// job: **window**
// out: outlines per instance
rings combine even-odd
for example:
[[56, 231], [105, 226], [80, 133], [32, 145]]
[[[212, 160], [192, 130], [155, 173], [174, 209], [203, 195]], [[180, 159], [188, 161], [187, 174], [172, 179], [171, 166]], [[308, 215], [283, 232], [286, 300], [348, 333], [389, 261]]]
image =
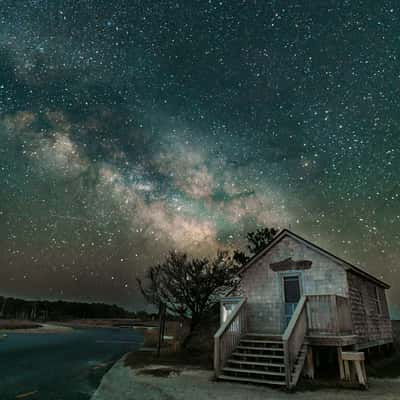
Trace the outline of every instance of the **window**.
[[379, 295], [379, 291], [378, 287], [375, 286], [373, 292], [372, 291], [373, 295], [372, 297], [374, 306], [374, 310], [379, 316], [382, 312], [381, 311], [381, 305]]
[[291, 319], [293, 314], [301, 295], [300, 283], [298, 275], [294, 275], [290, 276], [284, 276], [283, 279], [284, 298], [285, 306], [285, 319], [286, 327]]
[[285, 303], [296, 303], [299, 301], [300, 297], [300, 288], [299, 277], [297, 276], [286, 276], [288, 277], [284, 277], [284, 289]]

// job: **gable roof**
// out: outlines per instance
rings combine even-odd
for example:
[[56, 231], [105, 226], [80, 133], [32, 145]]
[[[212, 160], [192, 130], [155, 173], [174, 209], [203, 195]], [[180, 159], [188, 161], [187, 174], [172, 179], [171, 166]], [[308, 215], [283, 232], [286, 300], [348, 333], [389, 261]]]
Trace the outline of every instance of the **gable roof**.
[[377, 278], [371, 274], [326, 250], [320, 247], [287, 229], [284, 229], [263, 249], [252, 257], [239, 271], [239, 275], [241, 275], [248, 269], [257, 261], [265, 255], [272, 248], [277, 244], [285, 237], [290, 237], [295, 240], [298, 241], [333, 260], [338, 263], [346, 269], [351, 271], [356, 274], [365, 278], [386, 289], [390, 289], [390, 285], [383, 281]]

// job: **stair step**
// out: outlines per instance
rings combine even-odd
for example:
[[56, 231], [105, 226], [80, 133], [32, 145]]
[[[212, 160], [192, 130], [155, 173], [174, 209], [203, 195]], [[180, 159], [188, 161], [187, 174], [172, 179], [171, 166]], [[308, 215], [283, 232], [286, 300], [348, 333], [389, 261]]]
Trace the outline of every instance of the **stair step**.
[[243, 353], [237, 352], [235, 352], [231, 355], [244, 357], [263, 358], [269, 358], [278, 359], [282, 359], [285, 357], [282, 355], [273, 355], [257, 354]]
[[303, 344], [303, 345], [300, 351], [292, 371], [291, 372], [290, 377], [291, 375], [291, 385], [294, 386], [296, 385], [300, 377], [300, 375], [302, 371], [306, 357], [307, 351], [308, 346]]
[[241, 382], [257, 383], [271, 385], [277, 385], [282, 386], [286, 384], [285, 381], [281, 381], [269, 380], [250, 378], [244, 377], [238, 377], [226, 375], [221, 375], [217, 378], [223, 380], [227, 380]]
[[266, 338], [273, 340], [278, 340], [282, 341], [282, 337], [281, 335], [277, 335], [264, 333], [255, 333], [247, 332], [245, 336], [259, 337]]
[[240, 364], [251, 365], [267, 367], [278, 367], [283, 368], [286, 366], [282, 363], [278, 363], [280, 364], [274, 363], [266, 363], [250, 361], [246, 361], [230, 359], [229, 358], [228, 363]]
[[222, 369], [224, 370], [222, 371], [227, 372], [245, 373], [252, 374], [270, 375], [273, 376], [285, 376], [285, 373], [283, 372], [276, 372], [268, 371], [254, 370], [250, 369], [249, 371], [248, 369], [234, 368], [227, 367]]
[[245, 339], [241, 339], [240, 342], [252, 343], [259, 344], [272, 344], [283, 345], [282, 341], [264, 340]]
[[242, 346], [240, 345], [236, 347], [237, 349], [248, 350], [265, 351], [271, 351], [281, 352], [285, 351], [281, 348], [260, 347], [246, 346]]

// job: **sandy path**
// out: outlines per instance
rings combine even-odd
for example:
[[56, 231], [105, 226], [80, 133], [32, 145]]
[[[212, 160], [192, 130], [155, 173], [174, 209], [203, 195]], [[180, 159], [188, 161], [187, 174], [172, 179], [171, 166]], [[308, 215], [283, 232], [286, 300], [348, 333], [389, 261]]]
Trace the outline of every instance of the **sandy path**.
[[[104, 377], [99, 387], [93, 396], [92, 400], [192, 400], [299, 400], [370, 400], [374, 399], [400, 400], [400, 379], [388, 380], [370, 380], [370, 389], [366, 391], [343, 389], [325, 389], [290, 393], [266, 387], [212, 381], [213, 372], [199, 369], [183, 369], [179, 375], [175, 374], [168, 377], [155, 377], [151, 375], [138, 374], [137, 371], [123, 365], [123, 360], [119, 360]], [[150, 366], [151, 369], [157, 366]]]

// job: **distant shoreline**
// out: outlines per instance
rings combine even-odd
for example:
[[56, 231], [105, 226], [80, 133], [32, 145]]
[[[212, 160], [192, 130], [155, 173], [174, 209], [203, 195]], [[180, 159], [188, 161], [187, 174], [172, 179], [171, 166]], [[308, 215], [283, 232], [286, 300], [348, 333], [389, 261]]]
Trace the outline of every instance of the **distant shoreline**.
[[80, 319], [65, 321], [50, 321], [46, 323], [22, 320], [0, 320], [0, 335], [4, 336], [8, 333], [33, 333], [37, 334], [46, 333], [64, 333], [71, 332], [77, 328], [99, 328], [118, 329], [125, 328], [135, 330], [155, 329], [159, 324], [155, 321], [141, 321], [134, 319], [122, 319], [118, 318], [114, 319], [92, 319]]
[[43, 323], [38, 323], [27, 321], [9, 320], [0, 321], [0, 333], [3, 337], [10, 333], [22, 333], [20, 334], [29, 333], [41, 334], [48, 333], [66, 333], [74, 331], [72, 327]]
[[143, 329], [154, 328], [158, 326], [158, 321], [141, 321], [136, 319], [132, 319], [126, 318], [127, 319], [117, 318], [104, 319], [100, 318], [87, 319], [79, 319], [67, 321], [60, 321], [59, 324], [65, 326], [75, 327], [108, 328], [120, 329], [120, 328]]

